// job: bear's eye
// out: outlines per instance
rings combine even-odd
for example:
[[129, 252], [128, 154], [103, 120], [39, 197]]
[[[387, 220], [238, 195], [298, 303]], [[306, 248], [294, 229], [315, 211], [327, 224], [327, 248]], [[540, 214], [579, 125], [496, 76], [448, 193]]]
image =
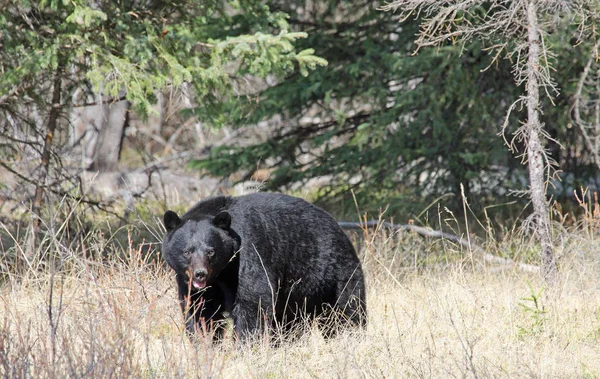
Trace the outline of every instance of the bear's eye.
[[185, 251], [184, 250], [183, 255], [186, 258], [190, 258], [192, 254], [192, 252], [190, 251]]
[[215, 250], [211, 248], [206, 251], [206, 255], [209, 257], [213, 257], [215, 254]]

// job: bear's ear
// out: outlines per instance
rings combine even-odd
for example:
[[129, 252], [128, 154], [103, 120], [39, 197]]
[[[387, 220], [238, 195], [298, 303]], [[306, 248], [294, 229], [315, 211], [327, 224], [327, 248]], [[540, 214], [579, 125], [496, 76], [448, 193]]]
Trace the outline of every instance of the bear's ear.
[[229, 230], [231, 223], [231, 216], [228, 212], [224, 211], [222, 211], [215, 216], [213, 220], [213, 224], [217, 227], [224, 230]]
[[176, 213], [170, 210], [166, 211], [163, 218], [163, 222], [165, 227], [168, 232], [173, 230], [175, 229], [182, 224], [182, 221]]

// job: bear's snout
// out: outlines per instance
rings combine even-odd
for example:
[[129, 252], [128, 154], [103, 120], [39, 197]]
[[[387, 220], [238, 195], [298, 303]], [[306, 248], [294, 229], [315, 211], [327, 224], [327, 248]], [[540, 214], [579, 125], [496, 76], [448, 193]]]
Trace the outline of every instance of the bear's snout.
[[210, 272], [210, 268], [208, 258], [205, 254], [198, 253], [193, 255], [189, 265], [187, 273], [189, 278], [192, 285], [195, 289], [202, 289], [207, 286], [209, 280]]
[[201, 281], [206, 279], [208, 273], [207, 270], [203, 269], [199, 269], [194, 272], [194, 279], [197, 280]]
[[191, 280], [190, 280], [193, 287], [198, 290], [205, 288], [207, 286], [208, 272], [206, 269], [201, 268], [193, 271], [190, 270], [192, 275]]

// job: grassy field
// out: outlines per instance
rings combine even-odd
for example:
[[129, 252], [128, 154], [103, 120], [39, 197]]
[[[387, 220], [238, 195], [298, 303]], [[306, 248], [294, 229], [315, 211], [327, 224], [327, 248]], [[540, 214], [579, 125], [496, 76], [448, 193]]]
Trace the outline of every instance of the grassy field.
[[[556, 238], [561, 267], [561, 280], [553, 289], [546, 289], [538, 274], [518, 271], [513, 268], [486, 265], [483, 260], [456, 246], [439, 240], [424, 241], [421, 237], [407, 233], [368, 235], [361, 244], [360, 254], [366, 271], [369, 318], [367, 330], [349, 332], [327, 341], [314, 329], [298, 340], [274, 346], [267, 343], [239, 347], [231, 337], [218, 346], [204, 340], [193, 346], [185, 336], [172, 273], [159, 263], [146, 260], [135, 242], [118, 258], [100, 260], [81, 258], [93, 247], [79, 246], [79, 250], [61, 249], [54, 264], [29, 263], [30, 268], [5, 273], [0, 289], [0, 371], [3, 377], [192, 377], [259, 378], [299, 377], [426, 377], [591, 378], [600, 377], [600, 247], [595, 235], [577, 229]], [[525, 240], [511, 237], [495, 246], [495, 254], [511, 252], [512, 257], [535, 249]]]

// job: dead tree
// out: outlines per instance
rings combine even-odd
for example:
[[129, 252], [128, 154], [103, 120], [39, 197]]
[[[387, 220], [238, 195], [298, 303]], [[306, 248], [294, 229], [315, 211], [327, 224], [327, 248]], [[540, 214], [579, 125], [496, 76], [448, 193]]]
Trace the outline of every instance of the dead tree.
[[[381, 8], [386, 11], [397, 11], [402, 19], [422, 16], [421, 29], [416, 42], [417, 49], [429, 46], [439, 46], [450, 42], [459, 44], [475, 39], [484, 41], [497, 59], [504, 53], [515, 60], [515, 80], [518, 85], [525, 84], [525, 93], [511, 105], [508, 113], [520, 106], [526, 106], [528, 119], [516, 132], [510, 141], [505, 139], [511, 151], [522, 156], [524, 164], [528, 166], [530, 185], [528, 193], [533, 203], [532, 225], [541, 247], [540, 257], [544, 279], [550, 284], [556, 281], [557, 267], [553, 250], [551, 224], [546, 190], [549, 177], [555, 170], [544, 146], [547, 136], [539, 116], [541, 109], [539, 94], [543, 89], [549, 97], [557, 93], [550, 74], [549, 52], [543, 37], [546, 29], [560, 20], [570, 19], [579, 26], [578, 38], [597, 37], [598, 33], [592, 23], [586, 23], [589, 18], [597, 18], [600, 11], [596, 0], [576, 0], [572, 1], [550, 0], [492, 0], [488, 1], [460, 0], [439, 1], [435, 0], [396, 0]], [[516, 141], [525, 143], [525, 152], [517, 152]], [[506, 129], [509, 119], [507, 115], [502, 131]]]
[[552, 243], [552, 235], [546, 190], [546, 178], [545, 171], [546, 161], [544, 148], [542, 144], [543, 129], [539, 116], [540, 103], [539, 99], [540, 85], [539, 77], [541, 48], [542, 44], [538, 22], [538, 13], [536, 1], [532, 0], [526, 3], [527, 23], [527, 44], [528, 48], [526, 70], [526, 103], [528, 119], [525, 125], [526, 131], [525, 139], [526, 143], [529, 176], [530, 180], [530, 195], [533, 205], [535, 225], [535, 231], [541, 246], [541, 259], [544, 278], [550, 284], [556, 280], [557, 268]]
[[119, 99], [113, 100], [107, 99], [103, 101], [101, 111], [101, 124], [99, 128], [98, 135], [94, 148], [92, 165], [88, 168], [93, 171], [108, 172], [117, 170], [125, 129], [128, 124], [129, 118], [130, 102], [124, 99], [124, 93], [121, 93]]

